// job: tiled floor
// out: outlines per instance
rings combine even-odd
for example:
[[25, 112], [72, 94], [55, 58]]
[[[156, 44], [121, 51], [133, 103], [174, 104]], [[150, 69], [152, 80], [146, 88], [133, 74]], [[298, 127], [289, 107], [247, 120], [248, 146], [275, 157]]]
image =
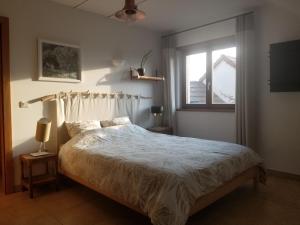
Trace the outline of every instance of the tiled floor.
[[[27, 192], [4, 196], [0, 195], [0, 224], [3, 225], [151, 225], [150, 221], [145, 217], [138, 214], [90, 190], [79, 185], [68, 185], [58, 192], [53, 192], [49, 190], [43, 190], [35, 199], [29, 199]], [[245, 185], [229, 195], [210, 206], [196, 215], [189, 219], [187, 225], [300, 225], [300, 181], [286, 179], [274, 177], [269, 177], [267, 186], [262, 186], [258, 191], [254, 191], [251, 185]]]

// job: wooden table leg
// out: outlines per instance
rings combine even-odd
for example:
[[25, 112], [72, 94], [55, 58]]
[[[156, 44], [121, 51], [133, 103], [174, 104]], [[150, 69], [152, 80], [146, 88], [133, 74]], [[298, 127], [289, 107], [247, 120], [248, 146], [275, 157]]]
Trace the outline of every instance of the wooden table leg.
[[24, 172], [24, 163], [22, 159], [21, 161], [21, 180], [22, 182], [21, 187], [21, 191], [24, 192], [25, 191], [25, 187], [24, 186], [23, 181], [25, 177]]
[[55, 183], [56, 191], [60, 190], [59, 189], [58, 185], [59, 186], [58, 171], [58, 162], [57, 157], [54, 161], [54, 173], [56, 174], [54, 174], [56, 178]]
[[28, 173], [29, 171], [28, 177], [29, 175], [29, 190], [30, 198], [33, 198], [33, 194], [32, 179], [32, 165], [30, 162], [28, 168], [29, 169]]

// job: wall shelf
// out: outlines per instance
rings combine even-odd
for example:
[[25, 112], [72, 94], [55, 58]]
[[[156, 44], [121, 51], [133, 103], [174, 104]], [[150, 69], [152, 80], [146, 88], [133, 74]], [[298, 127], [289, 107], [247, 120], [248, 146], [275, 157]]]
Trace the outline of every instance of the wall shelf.
[[138, 75], [139, 76], [133, 76], [133, 74], [132, 69], [130, 72], [131, 76], [131, 80], [140, 80], [155, 81], [163, 81], [165, 80], [164, 76], [152, 76], [146, 75], [142, 76]]
[[163, 77], [145, 76], [131, 76], [131, 79], [134, 80], [141, 80], [156, 81], [164, 81], [165, 78]]

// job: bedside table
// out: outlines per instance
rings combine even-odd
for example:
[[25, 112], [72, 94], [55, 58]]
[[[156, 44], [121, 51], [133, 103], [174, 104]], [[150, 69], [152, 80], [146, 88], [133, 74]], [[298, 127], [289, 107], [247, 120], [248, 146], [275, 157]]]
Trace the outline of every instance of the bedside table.
[[146, 129], [149, 131], [157, 133], [167, 134], [172, 135], [173, 133], [173, 129], [171, 127], [167, 127], [159, 126], [157, 127], [153, 127]]
[[[43, 184], [50, 183], [54, 183], [57, 191], [58, 189], [58, 184], [57, 169], [58, 161], [57, 154], [49, 153], [51, 154], [40, 156], [35, 157], [28, 154], [20, 155], [21, 167], [22, 190], [26, 189], [30, 191], [29, 192], [30, 198], [33, 198], [33, 188], [36, 186]], [[34, 176], [33, 173], [32, 168], [34, 164], [41, 164], [41, 163], [45, 164], [46, 168], [46, 173], [42, 175]], [[25, 171], [26, 171], [28, 175], [26, 177], [25, 175]]]

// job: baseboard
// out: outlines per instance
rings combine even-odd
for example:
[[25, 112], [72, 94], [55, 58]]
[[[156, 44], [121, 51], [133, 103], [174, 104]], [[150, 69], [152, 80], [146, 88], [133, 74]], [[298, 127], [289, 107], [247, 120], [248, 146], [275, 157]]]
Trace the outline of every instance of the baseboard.
[[300, 180], [300, 175], [294, 174], [289, 173], [275, 170], [269, 169], [267, 169], [267, 174], [274, 176], [285, 178], [297, 180]]

